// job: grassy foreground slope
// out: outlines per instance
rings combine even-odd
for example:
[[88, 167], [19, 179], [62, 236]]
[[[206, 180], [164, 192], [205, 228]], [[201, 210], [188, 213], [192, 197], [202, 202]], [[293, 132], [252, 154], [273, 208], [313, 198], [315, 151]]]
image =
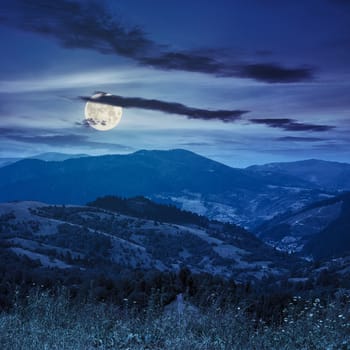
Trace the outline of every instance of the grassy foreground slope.
[[166, 312], [150, 299], [148, 307], [140, 313], [128, 305], [118, 308], [109, 304], [71, 303], [64, 293], [59, 296], [51, 297], [45, 292], [37, 291], [28, 297], [27, 305], [18, 305], [9, 313], [0, 313], [0, 349], [24, 349], [28, 350], [53, 349], [72, 349], [76, 350], [99, 349], [128, 349], [139, 350], [144, 349], [199, 350], [233, 349], [231, 350], [271, 349], [318, 349], [343, 350], [350, 349], [350, 323], [349, 300], [344, 299], [325, 304], [317, 298], [308, 302], [295, 297], [285, 311], [285, 316], [278, 325], [272, 325], [247, 317], [244, 305], [220, 309], [213, 299], [205, 310], [197, 309], [179, 311], [176, 307], [174, 312]]

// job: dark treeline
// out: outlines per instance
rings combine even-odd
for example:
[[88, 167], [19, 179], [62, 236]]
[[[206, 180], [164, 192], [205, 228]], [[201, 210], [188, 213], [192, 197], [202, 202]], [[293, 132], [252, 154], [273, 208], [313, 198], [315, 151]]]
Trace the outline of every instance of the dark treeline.
[[31, 260], [25, 257], [20, 258], [8, 250], [1, 248], [0, 275], [0, 310], [9, 310], [20, 300], [24, 301], [33, 289], [47, 290], [54, 294], [59, 293], [62, 288], [67, 290], [72, 300], [78, 303], [99, 302], [116, 305], [122, 307], [131, 306], [135, 309], [142, 310], [153, 300], [161, 307], [165, 306], [174, 301], [179, 293], [183, 293], [185, 299], [197, 307], [204, 308], [214, 305], [218, 307], [231, 307], [243, 304], [248, 315], [255, 319], [262, 319], [267, 322], [280, 322], [283, 317], [283, 309], [291, 302], [293, 295], [297, 294], [325, 296], [338, 287], [338, 281], [330, 275], [323, 276], [311, 285], [301, 283], [297, 285], [282, 281], [276, 285], [267, 280], [259, 284], [253, 284], [249, 283], [239, 284], [232, 279], [228, 280], [220, 277], [205, 273], [199, 274], [192, 273], [188, 268], [183, 267], [177, 272], [151, 270], [129, 269], [115, 265], [105, 266], [96, 265], [93, 270], [78, 268], [63, 269], [51, 268], [43, 268], [39, 261]]
[[94, 201], [87, 204], [90, 206], [100, 208], [140, 218], [180, 224], [193, 224], [205, 227], [209, 224], [209, 220], [205, 217], [191, 212], [182, 210], [172, 205], [166, 204], [159, 204], [141, 196], [130, 198], [123, 198], [115, 196], [107, 196], [98, 198]]

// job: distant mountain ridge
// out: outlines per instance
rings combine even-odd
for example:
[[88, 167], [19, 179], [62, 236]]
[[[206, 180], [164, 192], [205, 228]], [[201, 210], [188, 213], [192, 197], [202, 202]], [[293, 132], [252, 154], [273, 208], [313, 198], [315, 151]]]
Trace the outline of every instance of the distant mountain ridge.
[[9, 165], [18, 161], [22, 159], [20, 158], [0, 158], [0, 167], [3, 167]]
[[84, 204], [104, 195], [115, 195], [124, 197], [139, 196], [146, 196], [159, 202], [174, 204], [181, 208], [215, 219], [232, 222], [251, 227], [291, 207], [299, 207], [330, 195], [318, 190], [313, 184], [293, 176], [261, 174], [250, 170], [232, 168], [185, 150], [172, 150], [170, 151], [140, 151], [125, 155], [112, 155], [71, 159], [59, 162], [50, 162], [33, 159], [26, 159], [7, 166], [0, 169], [0, 201], [21, 200], [35, 200], [55, 204]]
[[233, 168], [185, 150], [172, 150], [170, 151], [140, 151], [125, 155], [112, 155], [71, 159], [59, 162], [50, 162], [33, 159], [26, 159], [0, 169], [0, 201], [23, 200], [35, 200], [55, 204], [84, 204], [102, 196], [115, 195], [124, 197], [145, 196], [162, 203], [169, 203], [212, 219], [234, 222], [248, 227], [252, 227], [290, 208], [300, 208], [304, 205], [323, 198], [329, 194], [318, 190], [313, 184], [293, 176], [261, 174], [249, 170]]
[[3, 167], [25, 159], [36, 159], [46, 161], [64, 161], [64, 160], [77, 158], [84, 157], [88, 157], [91, 155], [85, 154], [69, 154], [54, 152], [45, 152], [47, 153], [43, 153], [36, 155], [32, 156], [23, 158], [0, 158], [0, 167]]
[[300, 179], [303, 179], [317, 186], [317, 187], [332, 190], [350, 190], [350, 164], [330, 161], [327, 161], [312, 159], [302, 161], [279, 163], [271, 163], [263, 165], [254, 165], [247, 168], [249, 170], [262, 174], [267, 174], [271, 175], [274, 174], [279, 175], [283, 174], [296, 177]]
[[46, 161], [63, 161], [68, 159], [72, 159], [84, 157], [90, 157], [90, 155], [86, 154], [69, 154], [54, 152], [45, 152], [47, 153], [43, 153], [29, 157], [27, 158], [32, 159], [36, 159]]

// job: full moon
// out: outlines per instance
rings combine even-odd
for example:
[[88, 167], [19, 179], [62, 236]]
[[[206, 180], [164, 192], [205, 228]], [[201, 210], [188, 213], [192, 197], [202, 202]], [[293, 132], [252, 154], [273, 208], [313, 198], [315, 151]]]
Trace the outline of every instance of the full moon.
[[[92, 101], [88, 101], [85, 106], [85, 118], [88, 124], [93, 128], [100, 131], [107, 131], [112, 129], [118, 125], [121, 119], [122, 115], [122, 107], [118, 106], [113, 106], [101, 103], [94, 102]], [[92, 96], [91, 99], [97, 99], [105, 94], [98, 93]], [[110, 95], [109, 93], [104, 95]]]

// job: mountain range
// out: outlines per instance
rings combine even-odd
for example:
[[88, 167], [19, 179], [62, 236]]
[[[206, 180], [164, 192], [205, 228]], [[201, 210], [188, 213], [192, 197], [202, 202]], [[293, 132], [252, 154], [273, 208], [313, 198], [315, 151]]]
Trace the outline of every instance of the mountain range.
[[56, 152], [46, 152], [44, 153], [38, 154], [30, 157], [22, 158], [0, 158], [0, 167], [1, 167], [12, 164], [21, 160], [26, 159], [37, 159], [45, 161], [62, 161], [64, 160], [78, 158], [83, 157], [87, 157], [90, 155], [86, 154], [68, 154]]
[[334, 190], [350, 190], [350, 164], [323, 160], [310, 159], [301, 161], [281, 163], [271, 163], [263, 165], [256, 165], [248, 167], [247, 169], [260, 174], [272, 175], [281, 176], [279, 175], [293, 176], [297, 178], [306, 180], [321, 189]]
[[[24, 159], [0, 168], [0, 201], [38, 201], [53, 204], [86, 205], [99, 206], [107, 210], [112, 209], [124, 214], [138, 216], [141, 210], [145, 219], [162, 220], [173, 213], [171, 205], [177, 206], [184, 214], [175, 216], [182, 219], [177, 224], [196, 221], [200, 225], [207, 225], [204, 218], [237, 224], [251, 230], [262, 240], [278, 249], [316, 258], [328, 258], [346, 253], [349, 249], [347, 229], [348, 195], [340, 192], [347, 189], [349, 164], [314, 160], [286, 163], [274, 163], [240, 169], [230, 167], [185, 150], [174, 150], [170, 151], [140, 151], [126, 155], [112, 155], [93, 157], [80, 154], [67, 159], [65, 154], [44, 154], [38, 159]], [[135, 196], [142, 199], [131, 201], [121, 198], [117, 201], [115, 196], [127, 198]], [[100, 202], [94, 199], [104, 196], [102, 207]]]
[[263, 222], [288, 210], [297, 210], [313, 202], [333, 196], [334, 192], [330, 188], [319, 187], [316, 183], [297, 176], [278, 172], [259, 171], [255, 168], [241, 169], [233, 168], [185, 150], [172, 150], [170, 151], [140, 151], [126, 155], [112, 155], [93, 157], [82, 157], [60, 161], [46, 161], [34, 159], [25, 159], [0, 168], [0, 201], [25, 200], [32, 200], [55, 204], [85, 204], [100, 196], [111, 195], [126, 197], [142, 195], [161, 203], [174, 204], [179, 207], [213, 219], [231, 222], [250, 228], [254, 228]]

